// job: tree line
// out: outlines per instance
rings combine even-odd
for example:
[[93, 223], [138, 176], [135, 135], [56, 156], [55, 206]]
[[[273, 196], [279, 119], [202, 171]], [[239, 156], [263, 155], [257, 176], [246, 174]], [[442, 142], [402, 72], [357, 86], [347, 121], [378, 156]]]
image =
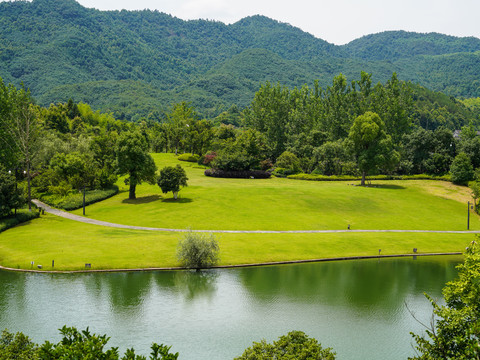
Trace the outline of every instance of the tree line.
[[[323, 90], [317, 81], [313, 87], [290, 88], [267, 82], [261, 85], [250, 104], [243, 110], [233, 106], [213, 120], [202, 118], [188, 102], [174, 103], [166, 113], [159, 112], [132, 122], [117, 120], [112, 114], [95, 111], [88, 105], [71, 100], [44, 107], [35, 104], [28, 90], [23, 87], [17, 88], [0, 81], [0, 165], [8, 183], [4, 203], [9, 203], [3, 214], [18, 206], [23, 188], [29, 204], [32, 197], [47, 194], [63, 197], [74, 191], [104, 189], [114, 186], [119, 176], [126, 176], [131, 198], [135, 198], [135, 187], [143, 181], [158, 183], [156, 167], [149, 152], [172, 152], [178, 155], [187, 153], [193, 155], [190, 159], [213, 169], [206, 173], [213, 176], [250, 177], [286, 176], [297, 173], [330, 176], [360, 176], [363, 184], [367, 176], [376, 174], [399, 175], [429, 174], [436, 177], [451, 174], [455, 183], [464, 183], [476, 179], [475, 169], [480, 168], [480, 139], [477, 135], [478, 122], [467, 116], [469, 109], [464, 105], [451, 106], [452, 100], [447, 97], [438, 96], [434, 98], [437, 108], [432, 113], [426, 105], [432, 93], [416, 90], [393, 74], [385, 84], [373, 84], [371, 73], [361, 72], [360, 79], [349, 82], [341, 73]], [[448, 120], [444, 114], [455, 117], [458, 121]], [[16, 190], [11, 190], [14, 183], [22, 185]], [[473, 100], [467, 106], [477, 109]]]

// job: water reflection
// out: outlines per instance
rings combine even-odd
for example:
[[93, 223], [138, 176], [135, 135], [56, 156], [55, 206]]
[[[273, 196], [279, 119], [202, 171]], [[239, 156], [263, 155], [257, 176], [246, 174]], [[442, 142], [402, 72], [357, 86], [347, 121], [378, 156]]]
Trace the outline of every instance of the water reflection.
[[417, 257], [415, 261], [403, 258], [398, 259], [362, 260], [335, 262], [298, 264], [276, 267], [245, 268], [238, 271], [239, 279], [252, 296], [260, 301], [269, 301], [273, 297], [284, 297], [309, 303], [314, 302], [325, 303], [331, 305], [346, 305], [358, 308], [381, 306], [397, 307], [402, 305], [407, 294], [413, 293], [420, 294], [431, 288], [432, 284], [445, 283], [453, 278], [456, 273], [455, 266], [462, 258], [451, 258], [447, 261], [439, 259], [429, 259]]
[[186, 271], [175, 272], [95, 273], [78, 275], [66, 274], [35, 274], [0, 272], [0, 329], [8, 328], [12, 331], [22, 331], [38, 342], [59, 340], [58, 328], [67, 325], [82, 329], [88, 326], [94, 332], [111, 336], [110, 346], [119, 346], [121, 351], [133, 346], [141, 353], [147, 354], [152, 341], [173, 345], [173, 350], [181, 353], [181, 359], [230, 359], [241, 354], [253, 342], [265, 338], [270, 341], [294, 329], [302, 330], [321, 341], [326, 346], [334, 347], [340, 359], [366, 358], [371, 359], [404, 359], [412, 354], [410, 331], [420, 331], [419, 326], [404, 307], [405, 302], [418, 315], [428, 320], [432, 308], [423, 295], [424, 291], [439, 299], [444, 284], [456, 276], [455, 266], [462, 258], [444, 257], [427, 258], [419, 257], [415, 261], [410, 258], [334, 262], [208, 271], [199, 273]]
[[181, 271], [174, 274], [174, 282], [176, 290], [183, 295], [183, 299], [190, 301], [202, 297], [210, 299], [214, 297], [217, 288], [216, 284], [219, 273], [218, 271], [205, 271], [201, 272]]

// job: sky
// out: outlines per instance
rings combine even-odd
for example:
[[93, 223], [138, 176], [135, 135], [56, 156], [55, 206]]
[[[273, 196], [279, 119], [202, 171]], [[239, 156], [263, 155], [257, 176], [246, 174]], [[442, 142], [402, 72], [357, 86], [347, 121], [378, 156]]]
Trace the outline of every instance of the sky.
[[402, 30], [420, 32], [436, 32], [457, 36], [474, 36], [480, 38], [480, 0], [291, 0], [287, 1], [283, 0], [76, 0], [84, 6], [104, 10], [132, 10], [155, 9], [183, 19], [203, 19], [216, 20], [229, 24], [237, 21], [244, 17], [257, 14], [264, 15], [284, 23], [288, 23], [331, 43], [339, 45], [347, 43], [364, 35], [390, 30]]

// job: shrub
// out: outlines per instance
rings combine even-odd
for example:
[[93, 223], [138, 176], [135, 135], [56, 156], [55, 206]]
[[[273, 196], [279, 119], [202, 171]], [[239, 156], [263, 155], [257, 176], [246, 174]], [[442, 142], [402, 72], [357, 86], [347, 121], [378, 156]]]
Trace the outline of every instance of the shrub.
[[213, 234], [208, 235], [201, 233], [196, 233], [192, 231], [189, 231], [184, 234], [184, 237], [180, 239], [177, 249], [177, 257], [182, 266], [190, 269], [194, 269], [198, 270], [211, 267], [217, 264], [219, 260], [219, 247], [218, 242]]
[[17, 216], [11, 215], [0, 219], [0, 232], [2, 232], [17, 225], [31, 220], [39, 217], [39, 213], [36, 211], [31, 211], [25, 210], [21, 209], [23, 210], [17, 210]]
[[289, 169], [282, 168], [280, 167], [276, 167], [272, 174], [278, 177], [286, 177], [290, 175], [296, 174], [297, 172], [293, 170]]
[[[51, 206], [69, 211], [81, 208], [83, 205], [83, 192], [81, 191], [79, 192], [71, 193], [65, 197], [60, 197], [50, 194], [44, 194], [40, 196], [41, 200]], [[117, 186], [113, 186], [113, 187], [109, 189], [95, 190], [90, 190], [86, 191], [85, 204], [88, 205], [98, 202], [113, 196], [117, 194], [119, 190]]]
[[229, 170], [211, 169], [207, 169], [204, 173], [206, 176], [222, 178], [238, 178], [251, 179], [249, 178], [258, 179], [265, 179], [271, 177], [271, 173], [265, 171], [259, 170], [249, 170], [237, 171], [233, 170], [227, 171]]
[[[429, 175], [425, 174], [419, 174], [415, 175], [379, 175], [369, 176], [367, 180], [432, 180], [451, 181], [450, 175], [436, 176]], [[346, 181], [361, 180], [361, 176], [341, 175], [334, 175], [330, 176], [314, 174], [305, 174], [301, 173], [301, 174], [288, 175], [287, 178], [290, 179], [300, 180], [323, 181]]]
[[284, 151], [279, 157], [276, 162], [276, 166], [280, 168], [284, 168], [292, 173], [297, 173], [301, 171], [300, 165], [300, 161], [296, 155], [288, 151]]
[[243, 152], [237, 151], [230, 152], [224, 151], [219, 153], [211, 163], [211, 166], [216, 169], [230, 171], [239, 171], [250, 170], [258, 161], [249, 156]]
[[182, 161], [191, 162], [196, 162], [199, 160], [200, 156], [196, 154], [186, 153], [178, 156], [178, 160]]

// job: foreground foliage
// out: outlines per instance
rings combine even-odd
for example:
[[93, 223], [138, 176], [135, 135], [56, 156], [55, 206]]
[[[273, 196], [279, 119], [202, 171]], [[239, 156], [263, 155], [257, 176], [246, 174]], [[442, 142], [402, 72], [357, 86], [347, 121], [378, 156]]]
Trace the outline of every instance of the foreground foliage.
[[314, 338], [309, 338], [303, 331], [290, 331], [287, 335], [281, 336], [278, 340], [273, 342], [273, 344], [267, 343], [264, 339], [258, 343], [254, 342], [253, 346], [246, 349], [244, 353], [239, 357], [235, 358], [235, 360], [275, 359], [280, 360], [294, 359], [301, 360], [331, 360], [335, 359], [335, 353], [329, 348], [322, 348], [321, 344]]
[[[10, 360], [15, 359], [28, 360], [83, 359], [108, 360], [146, 360], [146, 356], [136, 355], [134, 349], [129, 349], [125, 352], [124, 356], [120, 358], [117, 348], [113, 347], [109, 349], [105, 349], [107, 343], [110, 339], [105, 335], [101, 335], [91, 334], [88, 329], [80, 331], [73, 327], [68, 327], [64, 326], [60, 331], [63, 337], [61, 341], [56, 344], [51, 343], [47, 340], [43, 345], [38, 345], [34, 343], [26, 336], [22, 333], [13, 334], [4, 330], [0, 339], [0, 360]], [[176, 360], [180, 354], [176, 353], [169, 353], [170, 347], [153, 343], [151, 347], [151, 353], [150, 360]]]
[[418, 356], [411, 359], [480, 359], [480, 256], [478, 245], [474, 240], [466, 250], [464, 263], [458, 266], [459, 274], [457, 279], [447, 284], [443, 291], [446, 305], [441, 306], [434, 300], [427, 295], [434, 308], [433, 313], [438, 320], [427, 328], [426, 333], [427, 337], [412, 334], [417, 344]]

